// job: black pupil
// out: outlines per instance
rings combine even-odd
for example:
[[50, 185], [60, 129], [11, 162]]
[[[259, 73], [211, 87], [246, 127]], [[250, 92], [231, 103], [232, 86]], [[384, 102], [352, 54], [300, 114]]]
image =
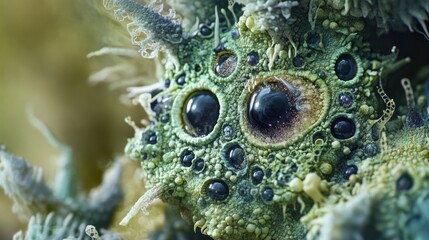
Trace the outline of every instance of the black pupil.
[[331, 132], [334, 137], [338, 139], [346, 139], [350, 138], [355, 135], [356, 128], [355, 123], [351, 119], [344, 117], [339, 117], [332, 122], [331, 127]]
[[228, 158], [231, 164], [234, 168], [241, 169], [244, 167], [245, 160], [244, 157], [244, 150], [240, 147], [238, 145], [234, 145], [229, 151], [228, 154]]
[[226, 183], [220, 180], [216, 180], [209, 184], [206, 190], [207, 195], [211, 198], [218, 201], [223, 200], [227, 198], [229, 194], [229, 189]]
[[252, 126], [256, 128], [260, 131], [266, 134], [270, 133], [278, 128], [287, 126], [291, 121], [296, 114], [296, 109], [292, 105], [292, 100], [285, 92], [269, 87], [265, 87], [254, 93], [251, 97], [248, 107], [248, 118]]
[[193, 136], [199, 137], [207, 135], [212, 132], [213, 129], [217, 122], [219, 115], [219, 103], [217, 97], [212, 93], [208, 91], [201, 91], [194, 94], [187, 99], [185, 106], [185, 110], [183, 114], [183, 118], [185, 123], [185, 127], [188, 132]]
[[339, 79], [346, 81], [349, 80], [353, 79], [356, 75], [357, 71], [357, 65], [355, 59], [350, 54], [346, 53], [341, 55], [340, 55], [336, 62], [335, 67], [335, 72]]

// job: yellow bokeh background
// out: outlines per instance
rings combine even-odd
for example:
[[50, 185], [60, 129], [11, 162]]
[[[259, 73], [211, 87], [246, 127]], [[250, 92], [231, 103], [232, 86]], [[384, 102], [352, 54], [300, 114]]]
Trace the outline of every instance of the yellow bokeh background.
[[[90, 73], [100, 69], [110, 62], [101, 62], [97, 59], [89, 59], [85, 56], [90, 52], [109, 45], [121, 44], [124, 39], [129, 41], [128, 37], [116, 31], [117, 26], [102, 5], [102, 0], [23, 0], [17, 1], [5, 0], [0, 2], [0, 145], [5, 145], [10, 152], [23, 157], [32, 164], [44, 168], [46, 182], [52, 183], [56, 167], [55, 158], [60, 153], [51, 146], [41, 133], [30, 124], [26, 111], [28, 105], [33, 108], [36, 116], [46, 123], [60, 141], [71, 146], [75, 151], [78, 173], [84, 189], [89, 189], [97, 185], [106, 166], [116, 155], [122, 154], [127, 139], [133, 135], [133, 129], [123, 122], [125, 117], [131, 115], [135, 120], [143, 117], [143, 110], [138, 107], [125, 106], [119, 102], [119, 95], [124, 94], [124, 90], [109, 91], [107, 84], [89, 85], [88, 80]], [[26, 224], [18, 223], [18, 218], [11, 212], [12, 202], [0, 189], [0, 239], [10, 239], [13, 234]]]

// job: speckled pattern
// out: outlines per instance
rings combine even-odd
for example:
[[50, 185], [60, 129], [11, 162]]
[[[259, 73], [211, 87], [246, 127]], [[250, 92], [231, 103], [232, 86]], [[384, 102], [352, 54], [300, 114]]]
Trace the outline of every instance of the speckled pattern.
[[[171, 83], [155, 93], [145, 93], [148, 97], [139, 99], [143, 106], [151, 101], [151, 108], [146, 107], [150, 117], [150, 125], [143, 129], [136, 129], [136, 136], [127, 143], [126, 152], [132, 159], [140, 161], [148, 184], [163, 188], [160, 198], [180, 209], [201, 231], [215, 239], [312, 239], [318, 236], [324, 239], [360, 239], [359, 237], [378, 236], [385, 239], [409, 237], [413, 234], [427, 234], [423, 228], [426, 218], [414, 218], [411, 212], [426, 208], [421, 190], [426, 185], [424, 172], [407, 171], [401, 160], [409, 157], [412, 148], [426, 149], [426, 128], [416, 131], [401, 131], [394, 133], [400, 140], [386, 140], [384, 127], [395, 111], [395, 103], [383, 90], [381, 80], [398, 65], [396, 49], [390, 53], [378, 54], [364, 36], [389, 30], [389, 23], [400, 22], [396, 27], [416, 29], [418, 16], [403, 14], [402, 19], [389, 15], [381, 16], [389, 7], [396, 8], [395, 2], [401, 5], [405, 1], [379, 1], [386, 4], [382, 9], [363, 1], [237, 1], [228, 5], [219, 0], [219, 7], [212, 10], [202, 8], [203, 15], [197, 28], [178, 44], [167, 47], [173, 67], [167, 69], [162, 80]], [[334, 217], [328, 208], [348, 212], [365, 207], [361, 222], [351, 216]], [[406, 206], [403, 217], [391, 220], [386, 213], [402, 206], [394, 206], [400, 198]], [[428, 154], [423, 152], [411, 166], [420, 165], [424, 168]], [[426, 15], [423, 1], [414, 1], [408, 9], [418, 9]], [[353, 205], [353, 199], [362, 196], [366, 205]], [[240, 149], [239, 160], [232, 151], [235, 147]], [[184, 10], [180, 4], [173, 5], [181, 14]], [[404, 181], [423, 182], [418, 187]], [[374, 184], [388, 180], [390, 186]], [[415, 145], [402, 138], [416, 139]], [[187, 19], [199, 15], [188, 12]], [[411, 202], [421, 201], [410, 210]], [[413, 224], [412, 232], [404, 224]], [[128, 1], [114, 1], [120, 6]], [[380, 28], [380, 18], [387, 23]], [[330, 216], [336, 221], [322, 221]], [[359, 225], [350, 230], [348, 225]], [[201, 95], [211, 100], [201, 100]]]

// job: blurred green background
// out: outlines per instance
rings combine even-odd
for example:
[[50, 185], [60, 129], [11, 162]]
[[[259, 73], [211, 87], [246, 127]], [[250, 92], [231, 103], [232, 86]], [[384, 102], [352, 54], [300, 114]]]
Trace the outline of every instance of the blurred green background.
[[[87, 59], [86, 54], [109, 44], [116, 44], [129, 37], [115, 32], [115, 25], [102, 6], [102, 0], [22, 0], [18, 1], [6, 0], [0, 2], [0, 145], [4, 144], [8, 150], [32, 163], [43, 168], [48, 182], [54, 180], [55, 161], [58, 151], [51, 146], [38, 130], [29, 123], [25, 109], [31, 104], [36, 115], [48, 125], [60, 141], [71, 146], [74, 150], [80, 177], [86, 189], [96, 186], [100, 180], [102, 171], [115, 155], [122, 154], [126, 139], [133, 135], [132, 129], [124, 123], [124, 117], [131, 115], [138, 120], [143, 114], [142, 108], [125, 106], [119, 102], [119, 97], [123, 90], [109, 91], [106, 84], [91, 86], [87, 80], [90, 73], [100, 69], [106, 62], [100, 63], [100, 59]], [[9, 239], [20, 227], [17, 217], [11, 213], [12, 203], [0, 189], [0, 239]]]

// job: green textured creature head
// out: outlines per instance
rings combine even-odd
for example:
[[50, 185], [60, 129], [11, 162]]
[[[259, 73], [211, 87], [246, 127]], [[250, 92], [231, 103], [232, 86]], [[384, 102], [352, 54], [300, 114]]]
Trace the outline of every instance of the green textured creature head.
[[126, 152], [130, 157], [141, 162], [148, 185], [157, 188], [156, 194], [166, 201], [178, 207], [204, 233], [214, 238], [227, 238], [302, 239], [307, 233], [299, 219], [306, 214], [313, 205], [322, 202], [327, 196], [330, 186], [346, 182], [355, 171], [355, 164], [378, 153], [380, 131], [393, 113], [395, 103], [385, 95], [381, 87], [375, 88], [384, 72], [395, 60], [395, 53], [385, 57], [371, 51], [371, 45], [363, 39], [367, 25], [378, 19], [378, 8], [371, 6], [367, 17], [355, 13], [366, 4], [349, 6], [349, 1], [208, 1], [186, 1], [186, 7], [179, 3], [171, 3], [187, 20], [195, 18], [199, 19], [192, 29], [185, 30], [175, 19], [175, 14], [162, 15], [162, 7], [140, 5], [130, 0], [105, 1], [108, 7], [115, 8], [119, 20], [126, 20], [134, 43], [141, 46], [143, 56], [154, 57], [158, 50], [164, 50], [166, 70], [164, 80], [152, 87], [143, 88], [139, 100], [149, 115], [150, 125], [143, 129], [136, 128], [136, 135], [127, 145]]

